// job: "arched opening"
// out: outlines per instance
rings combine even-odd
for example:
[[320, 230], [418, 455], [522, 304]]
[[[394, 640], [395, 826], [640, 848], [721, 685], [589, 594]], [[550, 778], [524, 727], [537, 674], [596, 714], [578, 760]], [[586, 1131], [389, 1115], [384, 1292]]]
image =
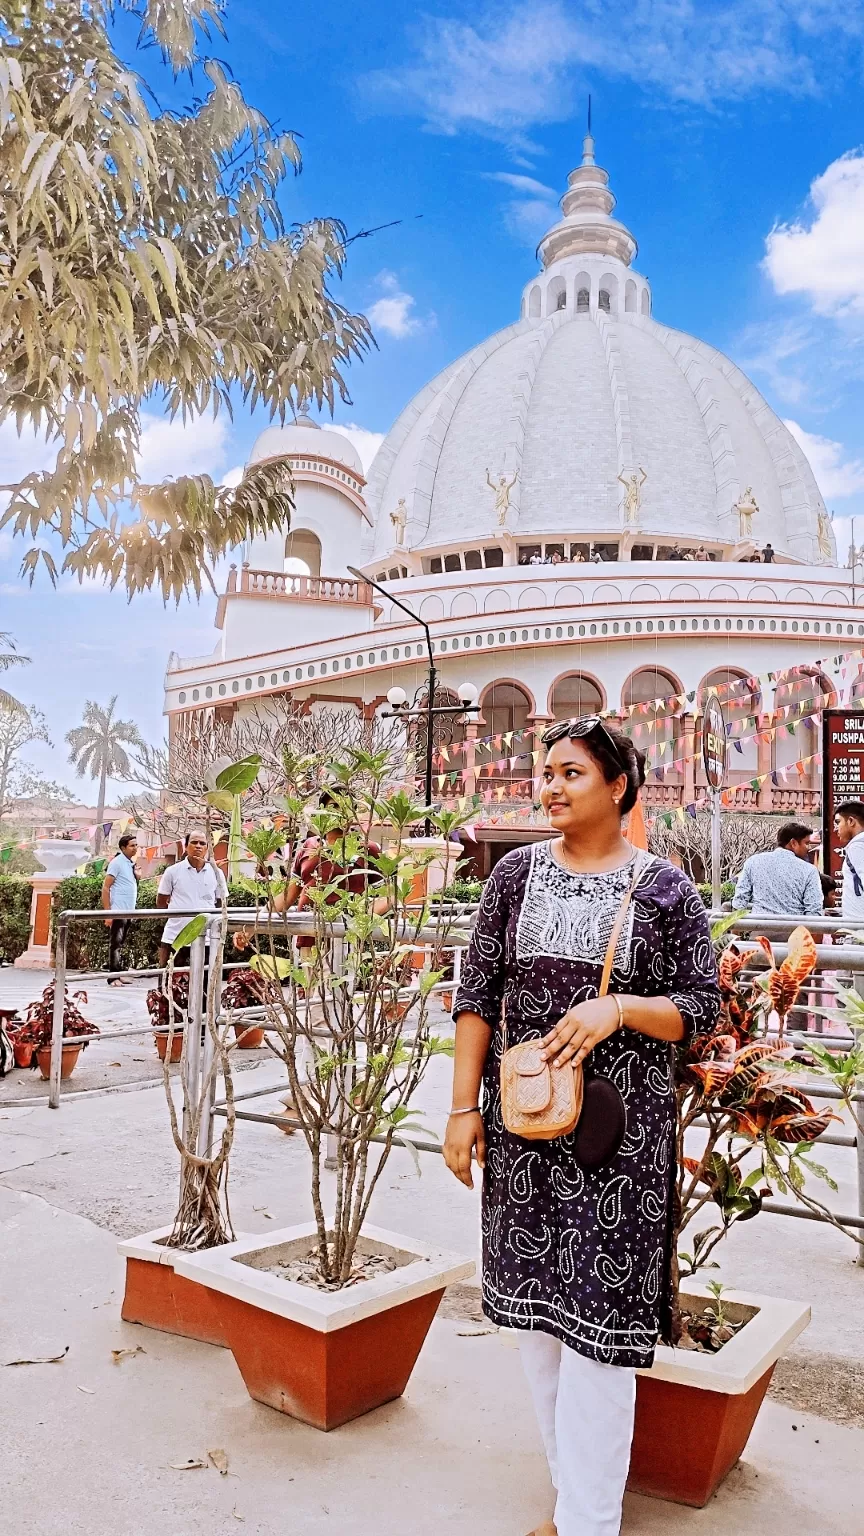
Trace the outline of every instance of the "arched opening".
[[761, 709], [761, 696], [755, 681], [736, 669], [718, 668], [709, 673], [700, 685], [697, 695], [698, 708], [703, 711], [710, 689], [715, 688], [728, 726], [727, 764], [731, 780], [752, 778], [758, 772], [758, 744], [755, 739], [742, 740], [742, 737], [755, 738], [757, 727], [755, 720]]
[[[679, 782], [682, 769], [672, 767], [679, 758], [679, 746], [682, 734], [679, 706], [669, 701], [681, 692], [680, 683], [670, 674], [655, 668], [642, 668], [632, 674], [625, 684], [622, 694], [622, 707], [625, 711], [623, 729], [646, 756], [646, 770], [664, 769], [664, 781]], [[631, 712], [631, 706], [640, 706]]]
[[[814, 670], [782, 678], [775, 686], [775, 708], [773, 746], [773, 770], [781, 775], [779, 787], [794, 790], [813, 790], [819, 785], [819, 765], [817, 761], [809, 761], [818, 750], [820, 742], [821, 710], [829, 701], [832, 690], [826, 678]], [[796, 771], [796, 764], [804, 762], [803, 772]]]
[[597, 683], [592, 679], [579, 673], [573, 673], [556, 680], [551, 689], [549, 708], [555, 720], [571, 718], [583, 715], [600, 712], [604, 707], [603, 695]]
[[309, 530], [300, 530], [289, 532], [285, 540], [284, 568], [285, 574], [321, 576], [321, 544], [317, 536]]
[[598, 305], [601, 310], [612, 315], [618, 315], [618, 279], [613, 273], [606, 273], [601, 278]]
[[528, 318], [540, 318], [542, 298], [541, 291], [539, 284], [535, 284], [530, 290], [528, 302]]
[[566, 286], [565, 279], [561, 276], [555, 276], [549, 282], [546, 289], [546, 315], [550, 315], [566, 307]]
[[642, 290], [641, 303], [641, 312], [643, 316], [649, 317], [651, 310], [650, 291], [646, 288]]
[[481, 705], [485, 726], [482, 730], [483, 737], [492, 738], [477, 745], [475, 756], [478, 790], [497, 785], [519, 786], [514, 792], [530, 795], [533, 772], [530, 740], [521, 735], [528, 724], [532, 709], [531, 702], [525, 691], [513, 682], [493, 682], [482, 694]]
[[625, 287], [625, 313], [635, 313], [637, 310], [637, 287], [635, 282], [632, 278], [627, 280]]
[[588, 313], [590, 308], [590, 292], [591, 284], [590, 275], [583, 271], [578, 274], [575, 280], [576, 302], [576, 313]]

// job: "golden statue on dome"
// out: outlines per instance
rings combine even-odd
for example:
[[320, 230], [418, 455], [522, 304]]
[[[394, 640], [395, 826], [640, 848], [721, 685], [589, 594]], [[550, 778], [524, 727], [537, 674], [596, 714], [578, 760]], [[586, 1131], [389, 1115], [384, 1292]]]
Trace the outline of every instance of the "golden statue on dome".
[[640, 466], [639, 470], [634, 471], [627, 475], [618, 474], [617, 478], [624, 488], [625, 494], [623, 500], [624, 519], [626, 524], [635, 525], [638, 521], [638, 515], [641, 504], [642, 490], [648, 478], [647, 472]]
[[519, 472], [517, 468], [508, 483], [505, 473], [501, 473], [496, 484], [493, 480], [487, 466], [486, 473], [487, 484], [494, 494], [495, 498], [495, 508], [499, 526], [506, 527], [510, 502], [510, 494], [517, 481]]
[[748, 486], [738, 501], [733, 507], [733, 511], [737, 512], [739, 520], [739, 536], [742, 540], [753, 538], [753, 516], [759, 512], [759, 506], [755, 499], [752, 487]]

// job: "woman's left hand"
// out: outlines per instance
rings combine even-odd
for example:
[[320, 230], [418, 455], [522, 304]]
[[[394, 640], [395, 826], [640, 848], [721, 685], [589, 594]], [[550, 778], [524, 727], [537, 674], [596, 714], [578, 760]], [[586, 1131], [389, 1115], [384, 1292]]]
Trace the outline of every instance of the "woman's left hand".
[[544, 1059], [558, 1069], [569, 1062], [574, 1066], [579, 1065], [599, 1042], [615, 1033], [619, 1024], [619, 1010], [614, 998], [608, 996], [586, 1000], [570, 1009], [543, 1039]]

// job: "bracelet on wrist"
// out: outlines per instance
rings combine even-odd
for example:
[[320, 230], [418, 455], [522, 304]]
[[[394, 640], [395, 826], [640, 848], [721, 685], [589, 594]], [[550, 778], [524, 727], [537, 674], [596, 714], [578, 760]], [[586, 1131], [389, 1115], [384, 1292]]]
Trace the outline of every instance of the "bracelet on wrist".
[[617, 994], [610, 994], [616, 1006], [617, 1010], [617, 1016], [616, 1031], [623, 1029], [625, 1026], [624, 1009], [621, 997]]
[[449, 1115], [450, 1117], [472, 1113], [479, 1113], [480, 1109], [479, 1105], [460, 1108], [454, 1108], [449, 1111]]

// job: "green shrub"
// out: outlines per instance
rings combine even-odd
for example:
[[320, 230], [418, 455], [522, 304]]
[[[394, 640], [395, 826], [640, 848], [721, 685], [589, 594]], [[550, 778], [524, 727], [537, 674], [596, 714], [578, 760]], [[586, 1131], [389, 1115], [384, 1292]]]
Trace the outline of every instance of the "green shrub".
[[475, 903], [481, 900], [484, 883], [480, 880], [456, 879], [436, 893], [431, 899], [433, 905], [442, 899], [449, 899], [454, 901]]
[[[103, 921], [70, 924], [67, 951], [67, 964], [70, 969], [107, 970], [110, 931]], [[158, 966], [158, 953], [164, 918], [135, 921], [130, 925], [124, 949], [125, 966], [129, 969], [150, 969]], [[60, 882], [53, 895], [53, 909], [55, 929], [57, 917], [62, 910], [93, 910], [101, 907], [102, 876], [86, 875], [72, 875]], [[156, 906], [158, 879], [145, 879], [138, 882], [138, 908], [151, 908]], [[237, 907], [254, 905], [254, 896], [233, 884], [229, 889], [229, 905]]]
[[[705, 906], [710, 910], [712, 903], [712, 887], [710, 883], [700, 883], [697, 887], [699, 893]], [[721, 885], [721, 902], [731, 901], [735, 890], [735, 881], [723, 881]]]
[[24, 876], [15, 874], [0, 874], [0, 962], [11, 963], [28, 948], [30, 929], [30, 914], [32, 891], [30, 883]]

